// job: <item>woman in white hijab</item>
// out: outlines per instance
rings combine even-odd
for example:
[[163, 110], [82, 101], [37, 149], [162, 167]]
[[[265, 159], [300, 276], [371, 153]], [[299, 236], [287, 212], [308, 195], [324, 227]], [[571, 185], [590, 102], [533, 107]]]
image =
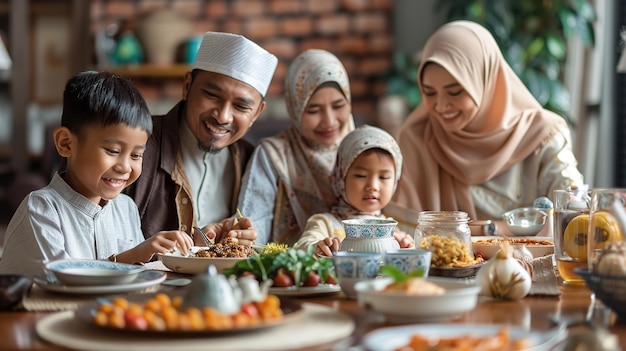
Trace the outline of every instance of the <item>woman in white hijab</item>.
[[354, 128], [351, 106], [350, 86], [346, 70], [337, 57], [331, 53], [323, 50], [311, 49], [300, 54], [291, 64], [285, 78], [285, 97], [291, 124], [288, 129], [273, 137], [262, 139], [254, 153], [244, 176], [239, 201], [239, 208], [252, 222], [259, 235], [257, 239], [258, 243], [277, 242], [292, 245], [298, 240], [307, 220], [312, 214], [329, 211], [335, 200], [329, 178], [336, 156], [337, 148], [342, 139]]
[[[546, 196], [551, 198], [553, 190], [583, 185], [582, 175], [577, 169], [577, 163], [572, 151], [569, 129], [564, 118], [542, 107], [507, 63], [493, 37], [484, 27], [470, 21], [456, 21], [444, 25], [431, 36], [425, 45], [417, 79], [423, 101], [410, 115], [399, 132], [398, 141], [405, 156], [403, 168], [404, 173], [393, 200], [394, 204], [416, 211], [429, 210], [459, 210], [467, 212], [472, 220], [500, 219], [504, 211], [523, 206], [531, 206], [535, 198]], [[496, 228], [506, 230], [503, 224]]]

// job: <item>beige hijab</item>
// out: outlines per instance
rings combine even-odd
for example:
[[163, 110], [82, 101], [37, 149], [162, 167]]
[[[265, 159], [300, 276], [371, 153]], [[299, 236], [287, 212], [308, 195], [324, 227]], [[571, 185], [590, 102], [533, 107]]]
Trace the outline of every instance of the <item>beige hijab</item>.
[[[274, 137], [263, 139], [260, 144], [266, 149], [279, 178], [279, 187], [274, 212], [270, 241], [286, 243], [290, 245], [297, 241], [309, 217], [317, 213], [329, 212], [331, 207], [336, 201], [329, 178], [334, 165], [340, 140], [333, 146], [324, 146], [305, 139], [301, 132], [302, 116], [310, 99], [320, 85], [330, 82], [334, 83], [350, 103], [351, 99], [348, 75], [343, 65], [337, 57], [328, 51], [311, 49], [299, 54], [290, 65], [285, 78], [285, 97], [291, 125], [287, 130]], [[344, 136], [354, 129], [354, 122], [351, 115], [342, 132]]]
[[439, 118], [431, 118], [429, 109], [423, 103], [413, 111], [404, 123], [398, 135], [398, 141], [404, 155], [403, 174], [394, 197], [395, 204], [415, 210], [461, 210], [467, 212], [471, 218], [476, 219], [476, 213], [469, 186], [481, 184], [504, 172], [527, 157], [560, 128], [568, 128], [563, 118], [543, 108], [525, 86], [504, 59], [494, 38], [484, 27], [470, 21], [456, 21], [444, 25], [431, 36], [424, 47], [422, 61], [418, 70], [418, 84], [421, 90], [421, 74], [426, 64], [435, 63], [446, 69], [466, 90], [478, 107], [477, 115], [462, 131], [451, 133], [446, 132]]

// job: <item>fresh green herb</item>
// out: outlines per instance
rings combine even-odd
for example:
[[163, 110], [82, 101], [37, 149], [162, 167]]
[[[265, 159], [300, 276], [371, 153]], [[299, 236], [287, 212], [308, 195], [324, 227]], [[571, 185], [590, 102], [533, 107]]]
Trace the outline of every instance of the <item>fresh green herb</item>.
[[385, 265], [381, 267], [380, 272], [384, 275], [388, 276], [394, 279], [395, 282], [399, 283], [403, 282], [412, 277], [424, 277], [424, 269], [416, 269], [411, 271], [406, 274], [402, 272], [399, 268], [391, 265]]

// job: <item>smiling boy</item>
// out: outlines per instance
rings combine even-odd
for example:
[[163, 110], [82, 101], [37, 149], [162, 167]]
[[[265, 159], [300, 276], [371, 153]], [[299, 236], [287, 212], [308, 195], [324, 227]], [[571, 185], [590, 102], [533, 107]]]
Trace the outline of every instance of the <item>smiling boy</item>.
[[152, 130], [152, 120], [145, 101], [131, 82], [116, 75], [91, 71], [77, 74], [68, 81], [64, 93], [64, 102], [61, 126], [54, 131], [54, 141], [58, 153], [66, 159], [67, 165], [64, 171], [56, 173], [48, 186], [30, 193], [22, 202], [9, 223], [5, 237], [3, 257], [0, 261], [0, 274], [18, 274], [33, 276], [43, 273], [43, 262], [60, 259], [107, 259], [127, 263], [144, 262], [150, 260], [154, 253], [162, 253], [177, 247], [185, 253], [193, 245], [192, 240], [183, 232], [175, 231], [161, 232], [144, 242], [137, 207], [131, 198], [121, 193], [123, 189], [137, 180], [142, 171], [142, 159], [147, 140]]

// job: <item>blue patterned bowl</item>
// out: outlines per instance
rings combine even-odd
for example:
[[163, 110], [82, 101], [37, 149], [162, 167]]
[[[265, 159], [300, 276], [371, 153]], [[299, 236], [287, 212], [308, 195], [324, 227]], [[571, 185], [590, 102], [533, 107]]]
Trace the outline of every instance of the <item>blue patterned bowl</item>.
[[101, 286], [119, 284], [126, 284], [135, 280], [140, 272], [145, 271], [145, 266], [120, 263], [101, 260], [77, 259], [64, 259], [62, 260], [52, 261], [45, 264], [45, 271], [53, 273], [54, 277], [62, 283], [67, 285], [94, 286]]
[[335, 268], [335, 272], [343, 292], [349, 298], [356, 298], [356, 292], [353, 285], [359, 281], [375, 278], [378, 275], [383, 253], [369, 252], [354, 252], [340, 251], [334, 253], [333, 259]]
[[397, 221], [390, 219], [381, 219], [374, 218], [370, 219], [353, 219], [343, 220], [342, 223], [345, 229], [346, 237], [350, 238], [373, 239], [393, 238], [393, 234], [397, 224]]
[[421, 277], [428, 277], [429, 270], [432, 256], [432, 251], [421, 249], [401, 249], [401, 250], [386, 252], [384, 258], [385, 265], [390, 265], [396, 267], [406, 274], [417, 270], [422, 272]]

